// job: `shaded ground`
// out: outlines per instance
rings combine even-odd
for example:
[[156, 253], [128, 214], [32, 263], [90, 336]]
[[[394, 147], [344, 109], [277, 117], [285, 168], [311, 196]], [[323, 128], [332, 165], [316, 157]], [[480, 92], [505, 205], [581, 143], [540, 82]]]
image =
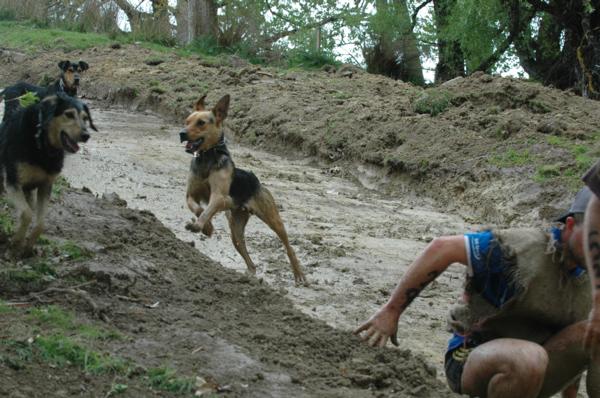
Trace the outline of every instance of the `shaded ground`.
[[[67, 239], [85, 250], [86, 256], [73, 259], [46, 248], [24, 264], [13, 264], [4, 260], [1, 282], [3, 300], [23, 302], [23, 292], [51, 287], [67, 287], [95, 281], [85, 287], [98, 307], [98, 313], [111, 321], [102, 323], [91, 313], [89, 303], [75, 296], [59, 294], [50, 295], [52, 302], [75, 311], [75, 324], [87, 323], [116, 332], [120, 337], [116, 339], [99, 339], [89, 343], [93, 349], [133, 362], [140, 369], [126, 376], [115, 370], [99, 377], [86, 376], [72, 364], [45, 364], [41, 343], [55, 335], [44, 322], [31, 324], [32, 308], [3, 307], [2, 326], [3, 339], [0, 345], [0, 391], [9, 396], [43, 396], [49, 391], [65, 391], [61, 395], [103, 396], [110, 390], [111, 381], [131, 385], [124, 396], [147, 396], [148, 384], [148, 370], [167, 365], [183, 377], [213, 378], [222, 386], [227, 386], [223, 396], [413, 396], [445, 396], [444, 388], [432, 375], [436, 372], [407, 350], [370, 349], [360, 344], [346, 332], [334, 329], [297, 311], [289, 300], [260, 281], [225, 269], [180, 240], [150, 213], [123, 208], [84, 192], [67, 189], [51, 207], [48, 236], [50, 242], [62, 242]], [[53, 277], [26, 280], [22, 275], [17, 278], [13, 270], [33, 265], [41, 260], [46, 261]], [[64, 333], [71, 339], [79, 339], [76, 328]], [[30, 357], [21, 354], [29, 343], [33, 348]], [[171, 394], [158, 391], [159, 396]]]

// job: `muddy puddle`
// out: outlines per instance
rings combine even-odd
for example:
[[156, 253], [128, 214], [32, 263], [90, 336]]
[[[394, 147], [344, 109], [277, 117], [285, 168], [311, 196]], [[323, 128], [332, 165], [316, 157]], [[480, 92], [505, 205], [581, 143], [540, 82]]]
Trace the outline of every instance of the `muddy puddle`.
[[[291, 159], [235, 145], [235, 137], [229, 137], [230, 148], [237, 166], [252, 170], [272, 192], [279, 206], [292, 243], [311, 283], [309, 287], [295, 287], [286, 255], [275, 234], [256, 218], [251, 219], [246, 230], [246, 239], [249, 252], [258, 268], [257, 276], [287, 295], [298, 309], [339, 329], [350, 330], [373, 313], [386, 299], [405, 268], [431, 238], [443, 234], [460, 233], [471, 227], [459, 218], [438, 212], [423, 199], [407, 194], [400, 197], [385, 197], [356, 182], [336, 176], [339, 170], [320, 166], [310, 159]], [[227, 267], [245, 273], [245, 264], [232, 245], [225, 216], [219, 213], [213, 221], [216, 232], [209, 238], [186, 231], [183, 225], [193, 217], [185, 205], [185, 193], [188, 169], [191, 155], [185, 153], [178, 139], [179, 126], [167, 123], [151, 113], [139, 114], [126, 112], [121, 109], [104, 109], [94, 106], [94, 117], [99, 130], [77, 155], [68, 157], [63, 174], [74, 187], [86, 187], [98, 195], [114, 192], [128, 203], [129, 207], [151, 211], [182, 240], [193, 243], [198, 250]], [[460, 293], [462, 269], [457, 264], [431, 285], [403, 316], [398, 335], [401, 346], [423, 354], [441, 371], [442, 355], [448, 335], [445, 331], [445, 318], [448, 307]]]

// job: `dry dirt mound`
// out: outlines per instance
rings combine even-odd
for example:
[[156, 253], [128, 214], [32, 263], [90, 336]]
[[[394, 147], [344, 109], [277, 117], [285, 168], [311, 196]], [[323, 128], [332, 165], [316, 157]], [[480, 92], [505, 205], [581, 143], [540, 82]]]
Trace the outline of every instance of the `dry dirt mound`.
[[[0, 298], [10, 302], [41, 303], [49, 301], [77, 311], [71, 320], [54, 307], [25, 307], [0, 306], [2, 338], [0, 346], [0, 394], [15, 397], [47, 395], [48, 391], [59, 391], [58, 395], [108, 396], [112, 387], [126, 385], [125, 396], [171, 396], [174, 389], [155, 381], [155, 370], [167, 365], [184, 378], [202, 377], [225, 396], [328, 396], [351, 397], [374, 396], [407, 396], [438, 397], [449, 396], [442, 384], [435, 379], [435, 370], [407, 350], [373, 349], [364, 346], [354, 337], [300, 313], [287, 298], [257, 280], [223, 268], [198, 252], [189, 244], [179, 240], [150, 213], [121, 208], [116, 197], [101, 200], [86, 192], [65, 188], [52, 206], [48, 221], [48, 240], [41, 246], [37, 257], [18, 264], [3, 259], [0, 269]], [[84, 330], [102, 330], [95, 334], [106, 337], [85, 341], [92, 346], [84, 358], [77, 355]], [[48, 288], [70, 289], [87, 292], [77, 295], [59, 291], [49, 292]], [[112, 358], [109, 366], [97, 358]]]
[[179, 123], [200, 94], [209, 93], [209, 102], [214, 103], [224, 92], [233, 95], [228, 127], [238, 141], [281, 152], [314, 155], [339, 165], [350, 175], [355, 168], [342, 166], [358, 162], [377, 168], [375, 183], [395, 194], [407, 187], [438, 199], [440, 205], [461, 212], [473, 221], [501, 223], [533, 223], [561, 212], [580, 185], [578, 177], [599, 154], [600, 120], [594, 117], [600, 110], [600, 104], [533, 83], [478, 74], [426, 90], [397, 81], [352, 70], [307, 72], [273, 70], [249, 65], [234, 57], [211, 61], [155, 52], [130, 44], [119, 49], [105, 47], [67, 54], [51, 51], [17, 61], [10, 57], [1, 57], [0, 83], [12, 83], [15, 79], [38, 80], [44, 75], [53, 75], [52, 64], [65, 57], [86, 59], [92, 67], [83, 80], [83, 95], [139, 109], [152, 109]]

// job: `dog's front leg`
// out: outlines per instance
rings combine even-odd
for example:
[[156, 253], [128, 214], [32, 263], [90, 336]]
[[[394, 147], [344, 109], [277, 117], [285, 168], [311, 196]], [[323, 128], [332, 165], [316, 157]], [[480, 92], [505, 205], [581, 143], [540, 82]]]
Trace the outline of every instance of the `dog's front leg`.
[[46, 218], [52, 187], [51, 183], [43, 186], [38, 187], [37, 191], [36, 216], [36, 223], [26, 243], [25, 248], [25, 253], [31, 252], [33, 251], [33, 247], [42, 233], [44, 229], [45, 225], [45, 216]]
[[26, 195], [20, 187], [14, 187], [9, 185], [6, 188], [8, 198], [13, 204], [16, 210], [17, 217], [19, 220], [19, 224], [14, 233], [11, 243], [11, 250], [14, 256], [19, 256], [22, 254], [26, 232], [32, 220], [32, 210], [29, 205]]
[[202, 231], [206, 235], [211, 236], [208, 233], [207, 226], [211, 224], [211, 220], [214, 215], [219, 212], [230, 208], [234, 205], [231, 197], [223, 195], [219, 193], [213, 193], [210, 197], [209, 202], [205, 210], [201, 214], [194, 225], [196, 231]]
[[[186, 200], [189, 209], [196, 217], [200, 217], [204, 210], [199, 204], [198, 202], [192, 195], [188, 194]], [[208, 236], [212, 235], [214, 231], [214, 227], [210, 221], [205, 224], [203, 233]], [[185, 228], [193, 232], [199, 232], [203, 230], [197, 227], [195, 220], [186, 224]]]

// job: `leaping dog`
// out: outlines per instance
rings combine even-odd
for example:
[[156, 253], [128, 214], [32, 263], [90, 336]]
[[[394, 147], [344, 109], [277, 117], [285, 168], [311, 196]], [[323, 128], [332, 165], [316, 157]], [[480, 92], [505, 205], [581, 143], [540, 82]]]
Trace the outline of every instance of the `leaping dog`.
[[[230, 100], [230, 96], [225, 94], [211, 110], [206, 110], [204, 102], [206, 96], [201, 97], [195, 104], [195, 110], [187, 117], [184, 128], [180, 133], [180, 142], [186, 142], [186, 152], [193, 154], [188, 182], [186, 198], [188, 207], [197, 218], [194, 222], [188, 224], [185, 228], [193, 232], [201, 232], [210, 237], [214, 230], [211, 220], [216, 213], [226, 211], [234, 246], [245, 261], [249, 272], [256, 273], [256, 267], [247, 252], [244, 235], [245, 227], [251, 215], [255, 215], [268, 225], [279, 237], [286, 249], [296, 283], [307, 283], [295, 253], [289, 242], [287, 233], [272, 195], [267, 188], [262, 185], [253, 173], [236, 167], [227, 148], [222, 130], [223, 122], [227, 116]], [[206, 204], [206, 208], [201, 207], [200, 203]]]

